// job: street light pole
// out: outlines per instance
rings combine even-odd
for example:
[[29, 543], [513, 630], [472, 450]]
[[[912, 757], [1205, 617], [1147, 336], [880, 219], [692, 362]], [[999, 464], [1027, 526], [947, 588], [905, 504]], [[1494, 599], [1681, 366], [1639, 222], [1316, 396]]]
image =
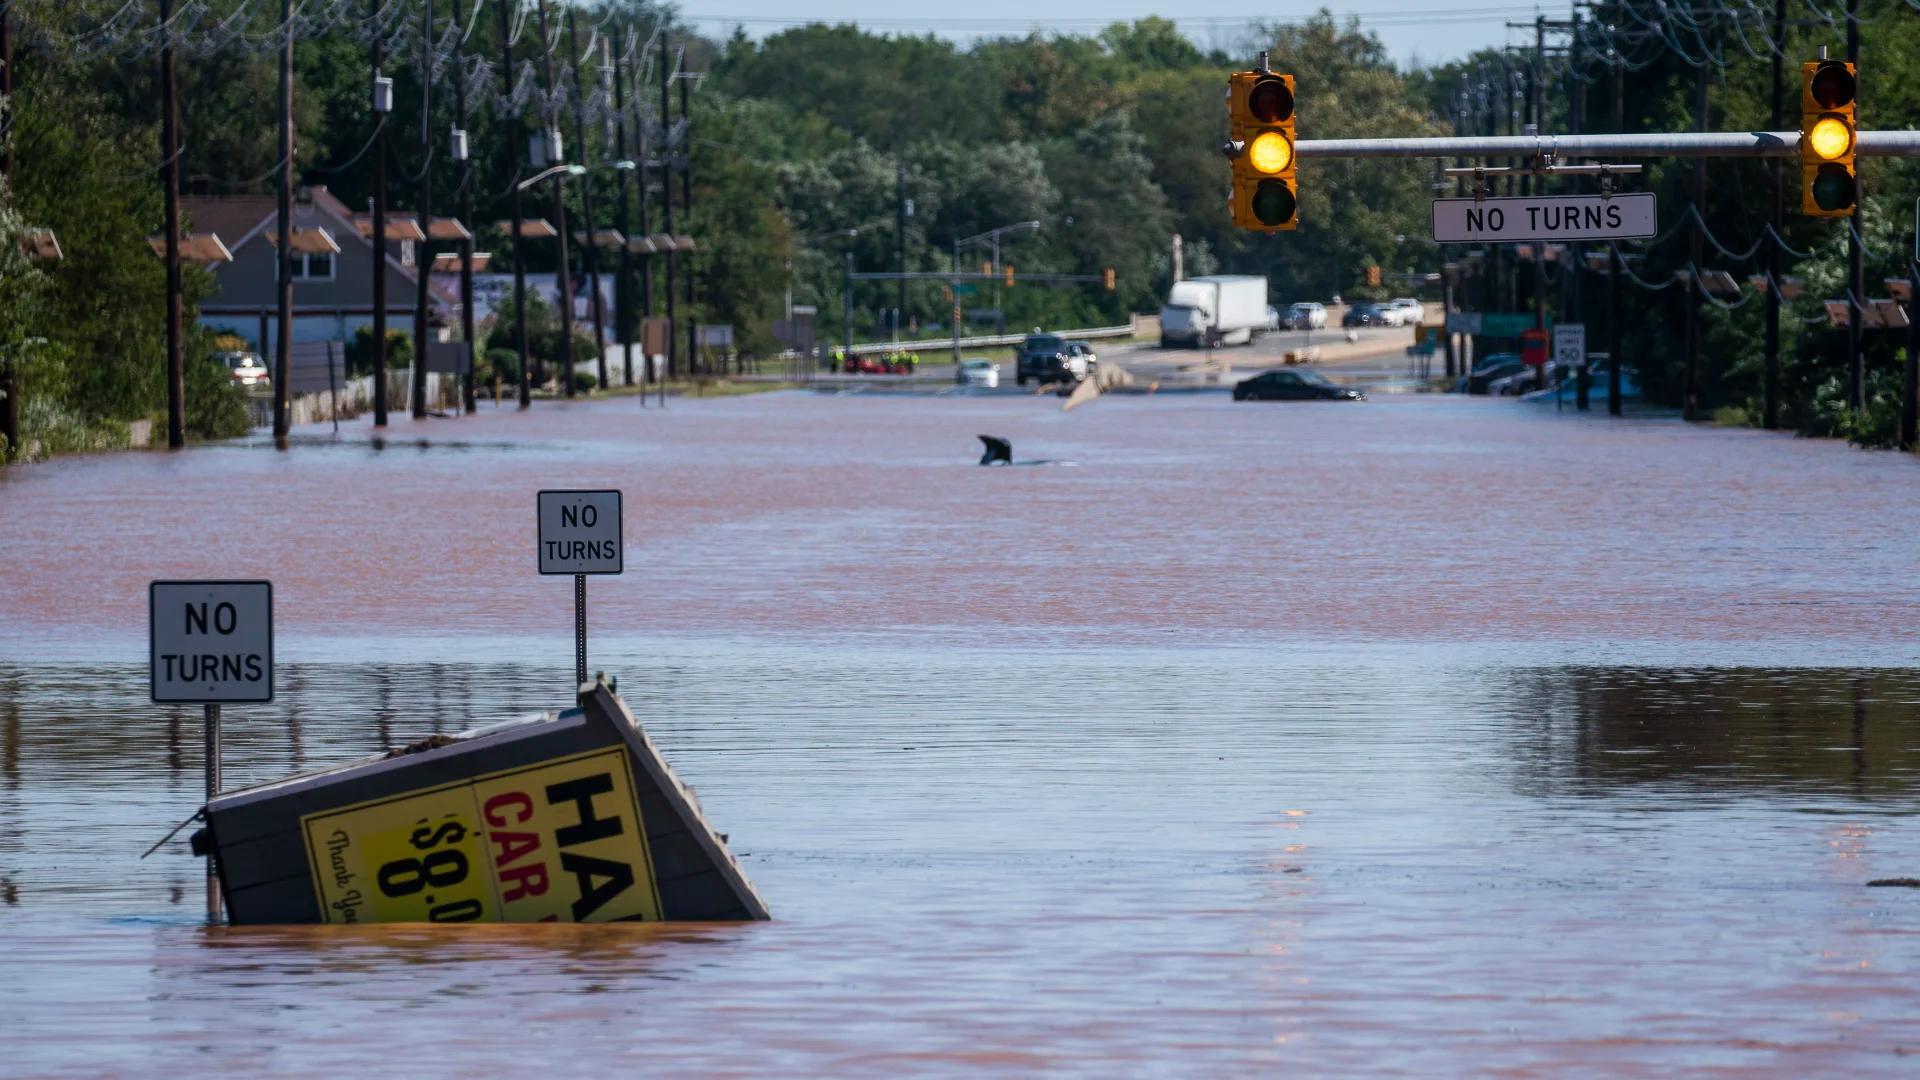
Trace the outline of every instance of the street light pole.
[[431, 114], [433, 1], [424, 0], [422, 19], [421, 66], [422, 165], [419, 185], [418, 226], [422, 235], [415, 260], [417, 278], [411, 406], [411, 416], [417, 420], [427, 416], [426, 392], [429, 343], [429, 290], [432, 259], [431, 236], [432, 167], [433, 157]]
[[[559, 289], [559, 305], [561, 368], [560, 378], [565, 398], [575, 397], [573, 350], [571, 340], [573, 295], [569, 270], [568, 233], [562, 180], [553, 185], [552, 204], [557, 232], [557, 278]], [[554, 87], [548, 19], [547, 0], [539, 0], [537, 9], [544, 87], [545, 93], [551, 97]], [[542, 138], [551, 134], [550, 149], [558, 146], [557, 117], [542, 112]]]
[[[386, 140], [385, 123], [391, 109], [391, 81], [382, 87], [381, 67], [384, 59], [384, 39], [376, 32], [371, 41], [371, 84], [369, 88], [375, 120], [370, 167], [373, 263], [372, 274], [372, 341], [374, 426], [384, 427], [388, 424], [387, 348], [386, 183]], [[370, 14], [377, 14], [382, 0], [369, 0]]]
[[[604, 305], [599, 274], [599, 263], [593, 213], [591, 178], [583, 180], [581, 191], [584, 244], [581, 254], [581, 262], [591, 286], [591, 308], [594, 324], [599, 386], [604, 388], [610, 385], [606, 357]], [[590, 158], [584, 123], [583, 93], [579, 76], [580, 58], [574, 9], [570, 7], [566, 16], [569, 52], [576, 90], [573, 100], [576, 151], [583, 163]]]
[[277, 261], [278, 269], [278, 332], [273, 380], [274, 408], [273, 433], [277, 447], [285, 448], [290, 422], [288, 391], [292, 326], [292, 155], [292, 65], [293, 45], [292, 0], [282, 0], [280, 21], [279, 130]]
[[[162, 46], [160, 60], [162, 111], [162, 172], [164, 188], [164, 250], [166, 285], [165, 313], [168, 447], [178, 449], [184, 445], [184, 371], [180, 253], [180, 197], [178, 157], [178, 118], [175, 56], [172, 27], [172, 0], [161, 0]], [[10, 448], [17, 437], [17, 380], [12, 375], [17, 361], [8, 357], [9, 385], [5, 387], [8, 422], [4, 425]], [[0, 97], [11, 94], [11, 60], [4, 30], [7, 13], [0, 10]], [[6, 135], [0, 131], [0, 146], [4, 146]]]
[[[526, 331], [526, 293], [523, 226], [522, 187], [519, 181], [521, 170], [517, 138], [524, 130], [514, 130], [502, 141], [508, 157], [507, 173], [513, 180], [510, 190], [511, 246], [514, 269], [514, 289], [516, 320], [516, 344], [518, 355], [518, 406], [523, 410], [530, 407], [531, 393], [530, 353]], [[497, 9], [502, 48], [502, 78], [510, 83], [512, 79], [512, 40], [509, 0], [498, 0]]]

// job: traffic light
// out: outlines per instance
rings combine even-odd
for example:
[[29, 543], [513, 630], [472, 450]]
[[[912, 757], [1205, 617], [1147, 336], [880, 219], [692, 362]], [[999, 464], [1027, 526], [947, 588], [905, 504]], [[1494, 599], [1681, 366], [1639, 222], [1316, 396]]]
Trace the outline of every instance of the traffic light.
[[1805, 214], [1818, 217], [1853, 216], [1859, 196], [1855, 169], [1857, 72], [1854, 64], [1835, 60], [1820, 60], [1803, 63], [1802, 121], [1800, 131], [1800, 153], [1802, 165], [1802, 209]]
[[1370, 264], [1366, 269], [1366, 285], [1376, 287], [1382, 284], [1382, 280], [1381, 268], [1376, 264]]
[[1262, 70], [1233, 73], [1228, 88], [1229, 137], [1224, 149], [1231, 162], [1232, 181], [1231, 212], [1233, 222], [1240, 227], [1260, 232], [1287, 231], [1297, 228], [1298, 216], [1295, 164], [1295, 101], [1293, 76]]
[[1104, 269], [1103, 274], [1104, 287], [1108, 291], [1115, 291], [1116, 287], [1116, 273], [1114, 268], [1109, 267]]
[[1012, 287], [1015, 283], [1015, 267], [1011, 264], [1003, 264], [1004, 280], [1004, 284], [1008, 287]]

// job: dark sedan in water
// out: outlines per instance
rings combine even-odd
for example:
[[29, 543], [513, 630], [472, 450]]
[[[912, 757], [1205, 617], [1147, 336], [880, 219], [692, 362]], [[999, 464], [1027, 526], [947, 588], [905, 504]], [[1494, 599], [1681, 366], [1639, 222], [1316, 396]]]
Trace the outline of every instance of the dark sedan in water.
[[1242, 381], [1235, 386], [1233, 394], [1234, 401], [1257, 400], [1365, 400], [1364, 393], [1356, 389], [1340, 386], [1316, 372], [1293, 370], [1272, 370]]
[[1394, 324], [1384, 306], [1377, 304], [1365, 303], [1351, 306], [1342, 317], [1342, 327], [1384, 326]]

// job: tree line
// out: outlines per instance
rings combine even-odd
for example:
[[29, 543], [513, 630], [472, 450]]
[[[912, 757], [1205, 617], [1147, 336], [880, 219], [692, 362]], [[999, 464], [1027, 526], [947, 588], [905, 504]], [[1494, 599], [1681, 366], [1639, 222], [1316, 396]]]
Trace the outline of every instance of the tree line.
[[[696, 237], [700, 249], [680, 264], [693, 278], [693, 320], [731, 324], [745, 350], [767, 352], [788, 303], [816, 306], [821, 339], [886, 337], [894, 319], [925, 332], [945, 324], [951, 307], [1000, 307], [1010, 328], [1101, 324], [1159, 306], [1171, 277], [1172, 237], [1184, 238], [1184, 271], [1265, 274], [1276, 301], [1383, 296], [1410, 286], [1366, 286], [1366, 267], [1417, 275], [1462, 255], [1431, 244], [1427, 224], [1435, 162], [1310, 160], [1301, 166], [1299, 231], [1257, 236], [1230, 226], [1223, 158], [1225, 76], [1263, 50], [1298, 79], [1301, 138], [1445, 135], [1481, 123], [1459, 107], [1514, 57], [1489, 51], [1436, 68], [1402, 69], [1364, 25], [1323, 13], [1290, 25], [1251, 23], [1229, 49], [1202, 49], [1162, 18], [1115, 24], [1100, 32], [953, 41], [812, 24], [758, 39], [701, 37], [670, 8], [642, 0], [577, 5], [578, 48], [560, 27], [566, 6], [554, 5], [547, 44], [559, 82], [597, 103], [581, 148], [567, 105], [555, 106], [570, 158], [603, 165], [615, 158], [608, 79], [623, 78], [630, 154], [648, 163], [649, 231], [661, 232], [661, 187], [672, 187], [676, 232]], [[161, 408], [161, 269], [146, 243], [160, 228], [157, 71], [149, 37], [107, 35], [120, 0], [15, 0], [15, 92], [7, 110], [13, 177], [0, 200], [0, 230], [53, 227], [67, 258], [38, 266], [0, 257], [0, 348], [21, 360], [28, 411], [44, 442], [89, 446]], [[337, 17], [294, 41], [295, 175], [362, 209], [369, 198], [370, 34], [394, 35], [383, 73], [395, 79], [396, 107], [387, 120], [390, 178], [431, 170], [439, 214], [449, 212], [465, 175], [443, 146], [452, 127], [465, 128], [473, 153], [478, 244], [507, 272], [512, 248], [496, 225], [541, 113], [539, 24], [510, 4], [511, 69], [494, 4], [456, 9], [442, 0], [433, 37], [418, 33], [419, 4], [314, 6]], [[184, 185], [189, 194], [270, 193], [277, 160], [275, 6], [214, 0], [198, 26], [222, 26], [237, 11], [252, 32], [179, 65]], [[1790, 424], [1824, 433], [1861, 434], [1862, 418], [1831, 406], [1836, 334], [1811, 321], [1839, 278], [1834, 225], [1789, 217], [1785, 237], [1810, 256], [1788, 270], [1809, 283], [1789, 323], [1784, 407]], [[1879, 18], [1863, 41], [1862, 124], [1905, 128], [1920, 119], [1920, 19], [1901, 14], [1902, 0], [1864, 0], [1862, 12]], [[1707, 406], [1747, 409], [1758, 395], [1758, 303], [1729, 311], [1708, 305], [1702, 386]], [[1625, 352], [1655, 396], [1677, 403], [1677, 290], [1632, 291]], [[1873, 255], [1868, 280], [1898, 275], [1899, 207], [1915, 188], [1913, 162], [1865, 159], [1861, 228]], [[1625, 81], [1627, 130], [1689, 129], [1694, 68], [1680, 55], [1653, 57]], [[1767, 164], [1717, 160], [1702, 219], [1727, 246], [1745, 248], [1766, 220]], [[1015, 285], [950, 296], [940, 281], [912, 283], [859, 282], [842, 312], [843, 271], [978, 271], [988, 249], [954, 250], [955, 241], [1022, 220], [1041, 227], [1004, 236], [1000, 259], [1017, 267]], [[1712, 128], [1765, 127], [1769, 64], [1723, 43], [1712, 77]], [[1639, 185], [1661, 193], [1663, 228], [1691, 203], [1691, 163], [1656, 161]], [[598, 167], [570, 185], [574, 226], [581, 188], [592, 185], [597, 227], [639, 227], [612, 220], [627, 173]], [[1570, 122], [1571, 74], [1548, 66], [1542, 130]], [[1833, 27], [1798, 21], [1782, 44], [1791, 56], [1839, 42]], [[1649, 246], [1641, 274], [1651, 281], [1685, 261], [1685, 242]], [[1020, 283], [1028, 271], [1097, 275], [1112, 266], [1117, 286]], [[696, 79], [683, 125], [677, 83], [662, 117], [658, 81], [662, 66]], [[1899, 344], [1886, 334], [1870, 335], [1870, 367], [1882, 393]], [[1586, 131], [1608, 130], [1610, 101], [1590, 80], [1582, 120]], [[554, 270], [550, 244], [528, 243], [528, 270]], [[1599, 311], [1603, 286], [1579, 274], [1585, 311]], [[190, 306], [212, 288], [197, 269], [187, 275]], [[417, 107], [424, 74], [437, 80], [428, 117]], [[389, 205], [407, 211], [413, 186], [393, 182]], [[479, 90], [457, 115], [452, 79]], [[1532, 279], [1509, 265], [1522, 301]], [[637, 302], [619, 336], [636, 336]], [[665, 308], [656, 271], [652, 313]], [[1752, 265], [1720, 261], [1740, 279]], [[1557, 284], [1549, 307], [1570, 304]]]

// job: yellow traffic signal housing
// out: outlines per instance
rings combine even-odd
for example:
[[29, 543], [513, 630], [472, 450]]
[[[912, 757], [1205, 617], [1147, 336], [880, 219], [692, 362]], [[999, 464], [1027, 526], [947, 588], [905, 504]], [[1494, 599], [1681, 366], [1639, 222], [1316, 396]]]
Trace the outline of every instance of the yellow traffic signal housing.
[[1296, 181], [1294, 76], [1263, 71], [1235, 72], [1230, 78], [1228, 93], [1229, 134], [1225, 150], [1231, 162], [1232, 186], [1230, 210], [1235, 226], [1259, 232], [1289, 231], [1297, 228], [1298, 214]]
[[1380, 285], [1382, 281], [1382, 277], [1381, 268], [1376, 264], [1370, 264], [1366, 269], [1366, 285], [1376, 287]]
[[1802, 210], [1806, 215], [1820, 217], [1853, 216], [1859, 198], [1855, 159], [1857, 138], [1856, 101], [1858, 84], [1855, 64], [1833, 60], [1820, 60], [1802, 63], [1802, 119], [1799, 144], [1802, 167]]
[[1015, 267], [1011, 264], [1003, 264], [1004, 278], [1004, 284], [1009, 287], [1015, 285]]
[[1104, 269], [1103, 274], [1104, 287], [1108, 291], [1115, 291], [1116, 287], [1116, 273], [1114, 268], [1109, 267]]

